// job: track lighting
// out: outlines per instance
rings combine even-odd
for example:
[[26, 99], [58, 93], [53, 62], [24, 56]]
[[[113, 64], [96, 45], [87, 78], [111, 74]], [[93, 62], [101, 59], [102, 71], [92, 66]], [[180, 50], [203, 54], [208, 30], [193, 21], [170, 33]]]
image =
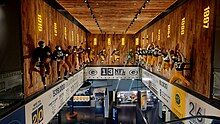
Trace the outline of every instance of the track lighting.
[[87, 6], [90, 11], [90, 13], [92, 17], [95, 21], [101, 33], [102, 33], [102, 31], [99, 25], [95, 15], [92, 10], [91, 6], [89, 5], [89, 1], [88, 0], [84, 0], [84, 1], [87, 5]]
[[147, 3], [151, 0], [145, 0], [145, 1], [139, 10], [138, 10], [133, 19], [125, 31], [125, 33], [126, 33], [133, 23], [137, 20], [137, 15], [138, 17], [141, 13], [141, 11], [143, 8], [144, 10], [146, 6], [146, 2]]

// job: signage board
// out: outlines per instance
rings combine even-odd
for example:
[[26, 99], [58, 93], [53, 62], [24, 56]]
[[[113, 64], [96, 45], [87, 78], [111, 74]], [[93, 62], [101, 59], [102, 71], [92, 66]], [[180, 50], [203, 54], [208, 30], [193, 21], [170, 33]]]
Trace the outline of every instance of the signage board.
[[[175, 114], [180, 118], [187, 117], [203, 115], [216, 116], [220, 117], [220, 110], [212, 106], [204, 101], [189, 93], [175, 86], [161, 78], [151, 73], [144, 69], [140, 70], [142, 71], [141, 78], [142, 76], [142, 81], [166, 106]], [[212, 122], [213, 120], [211, 119], [197, 118], [195, 119], [187, 120], [186, 123], [193, 124], [207, 124]]]
[[59, 111], [67, 102], [82, 85], [84, 80], [83, 79], [83, 70], [82, 70], [76, 74], [68, 79], [69, 80], [64, 81], [46, 92], [40, 96], [30, 102], [25, 105], [25, 109], [26, 123], [29, 124], [45, 124], [49, 122]]
[[141, 78], [139, 76], [139, 68], [137, 67], [87, 67], [85, 70], [85, 74], [86, 80], [89, 79], [137, 79]]

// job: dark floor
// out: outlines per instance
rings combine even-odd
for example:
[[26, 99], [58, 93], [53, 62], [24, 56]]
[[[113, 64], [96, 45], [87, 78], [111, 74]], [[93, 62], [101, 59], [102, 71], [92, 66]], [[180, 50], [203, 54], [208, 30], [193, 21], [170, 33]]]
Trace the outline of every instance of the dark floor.
[[[74, 111], [78, 113], [77, 119], [73, 119], [68, 121], [66, 118], [66, 113], [70, 112], [69, 111], [69, 109], [64, 107], [61, 113], [62, 120], [61, 121], [62, 124], [112, 124], [111, 120], [103, 118], [103, 117], [104, 116], [95, 114], [95, 108], [88, 107], [84, 108], [74, 108]], [[136, 111], [136, 106], [118, 106], [118, 124], [136, 124]], [[148, 109], [144, 114], [147, 119], [149, 124], [159, 124], [162, 122], [158, 115], [158, 107], [157, 102], [154, 108], [152, 108]], [[49, 124], [58, 124], [57, 118], [50, 122], [52, 123]], [[137, 115], [137, 116], [141, 116], [139, 115]]]

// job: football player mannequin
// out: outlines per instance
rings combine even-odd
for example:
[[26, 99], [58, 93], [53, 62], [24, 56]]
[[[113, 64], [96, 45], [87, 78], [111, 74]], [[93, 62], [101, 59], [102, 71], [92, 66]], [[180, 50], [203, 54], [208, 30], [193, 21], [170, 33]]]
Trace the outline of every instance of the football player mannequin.
[[148, 68], [152, 67], [153, 61], [153, 52], [155, 45], [152, 43], [150, 43], [147, 48], [147, 62], [146, 63]]
[[127, 59], [125, 63], [125, 65], [129, 64], [127, 65], [132, 64], [133, 64], [132, 61], [132, 60], [134, 56], [133, 51], [134, 50], [130, 49], [127, 54]]
[[106, 52], [104, 48], [103, 50], [101, 50], [98, 54], [99, 59], [101, 63], [105, 63], [104, 62], [106, 58]]
[[82, 65], [83, 67], [84, 61], [84, 57], [83, 59], [84, 55], [83, 57], [84, 48], [83, 50], [82, 46], [80, 46], [77, 51], [78, 57], [78, 62], [80, 63], [78, 63], [81, 69]]
[[160, 56], [160, 50], [159, 46], [156, 46], [152, 51], [152, 61], [151, 66], [153, 69], [157, 67], [156, 66], [158, 62], [158, 56]]
[[54, 53], [53, 54], [54, 58], [57, 62], [58, 68], [58, 80], [62, 79], [61, 78], [61, 70], [63, 66], [65, 70], [64, 75], [64, 79], [67, 80], [68, 80], [69, 67], [68, 66], [66, 62], [65, 61], [65, 57], [69, 55], [65, 54], [65, 52], [60, 46], [56, 46], [55, 49]]
[[[44, 41], [39, 41], [38, 44], [39, 46], [34, 50], [33, 55], [34, 56], [32, 56], [35, 61], [35, 65], [34, 70], [40, 73], [41, 77], [44, 87], [45, 90], [46, 88], [46, 75], [49, 75], [50, 73], [50, 69], [51, 53], [52, 55], [51, 49], [47, 46], [46, 45]], [[32, 84], [31, 82], [30, 86], [30, 88]]]
[[77, 46], [73, 46], [73, 58], [72, 56], [73, 67], [75, 70], [76, 72], [79, 68], [79, 63], [77, 51]]
[[66, 55], [65, 60], [66, 63], [69, 67], [69, 71], [70, 69], [69, 74], [71, 77], [73, 73], [73, 66], [71, 61], [73, 56], [73, 50], [72, 46], [68, 46], [66, 51], [65, 52]]
[[172, 55], [173, 65], [172, 74], [169, 82], [172, 83], [176, 82], [177, 83], [181, 84], [185, 86], [190, 86], [190, 82], [183, 76], [183, 72], [186, 64], [186, 60], [184, 56], [180, 51], [181, 50], [177, 50], [175, 55], [173, 57]]
[[111, 55], [112, 61], [112, 63], [116, 63], [114, 62], [119, 61], [120, 57], [120, 51], [116, 49], [114, 49]]
[[171, 70], [172, 64], [172, 60], [171, 55], [175, 53], [174, 52], [173, 50], [165, 50], [165, 48], [162, 52], [163, 61], [161, 66], [161, 70], [160, 68], [162, 74], [169, 74]]

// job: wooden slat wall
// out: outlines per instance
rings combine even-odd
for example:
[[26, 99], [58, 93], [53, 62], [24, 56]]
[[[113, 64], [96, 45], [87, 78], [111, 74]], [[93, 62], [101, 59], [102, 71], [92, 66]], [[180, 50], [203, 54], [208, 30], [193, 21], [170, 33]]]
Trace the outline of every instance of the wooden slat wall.
[[[52, 8], [47, 4], [41, 0], [21, 0], [22, 2], [22, 37], [23, 45], [24, 65], [24, 69], [25, 95], [26, 97], [31, 95], [43, 89], [43, 83], [41, 82], [41, 78], [39, 74], [39, 73], [30, 71], [31, 63], [31, 54], [33, 50], [39, 45], [37, 44], [39, 40], [44, 40], [49, 47], [54, 51], [56, 45], [60, 45], [64, 49], [66, 49], [68, 45], [76, 46], [80, 46], [81, 44], [84, 48], [86, 43], [85, 41], [86, 35], [86, 33], [72, 23], [58, 12]], [[47, 85], [51, 85], [54, 84], [57, 79], [57, 64], [54, 60], [51, 63], [51, 73], [47, 79], [46, 78]], [[39, 13], [42, 17], [43, 30], [39, 33], [38, 29], [37, 17]], [[54, 23], [57, 23], [57, 30], [58, 32], [56, 37], [54, 34]], [[64, 26], [68, 27], [67, 28], [67, 39], [64, 38]], [[33, 87], [27, 87], [29, 86], [32, 81]], [[73, 39], [72, 41], [72, 31], [74, 32]], [[77, 40], [77, 34], [79, 38]], [[83, 44], [80, 43], [82, 42]], [[31, 77], [32, 74], [32, 79]]]
[[[135, 44], [133, 36], [133, 35], [114, 34], [102, 34], [104, 35], [98, 34], [90, 34], [88, 37], [88, 46], [92, 49], [90, 50], [94, 50], [95, 60], [95, 61], [90, 64], [97, 65], [124, 65], [127, 58], [127, 54], [130, 48], [131, 49], [132, 49], [134, 53], [136, 45]], [[110, 56], [114, 49], [116, 49], [120, 51], [120, 58], [118, 62], [112, 62], [112, 58]], [[99, 52], [100, 51], [102, 50], [105, 49], [107, 54], [106, 61], [105, 61], [102, 63], [97, 55]], [[95, 37], [96, 39], [97, 37], [97, 44], [95, 47], [93, 43]], [[125, 45], [122, 45], [122, 37], [126, 38], [125, 39]], [[108, 38], [111, 38], [111, 45], [108, 45]]]
[[[166, 16], [139, 34], [138, 35], [143, 39], [141, 45], [142, 43], [142, 48], [146, 48], [148, 45], [146, 38], [148, 34], [150, 43], [152, 41], [157, 45], [166, 49], [173, 49], [173, 51], [178, 43], [181, 51], [187, 59], [188, 62], [191, 62], [191, 71], [184, 71], [183, 75], [188, 79], [191, 83], [190, 89], [199, 93], [207, 97], [210, 97], [211, 77], [211, 64], [212, 66], [211, 58], [212, 54], [213, 34], [214, 10], [215, 10], [214, 5], [215, 4], [214, 0], [205, 1], [203, 0], [190, 0], [170, 13]], [[209, 29], [203, 28], [204, 9], [209, 6], [210, 8], [209, 25]], [[181, 30], [181, 21], [185, 16], [185, 34], [183, 35], [180, 34]], [[167, 38], [167, 29], [169, 23], [171, 27], [171, 33], [170, 38]], [[169, 79], [171, 75], [163, 73], [155, 72]], [[160, 40], [158, 40], [158, 31], [160, 28]], [[153, 37], [151, 36], [153, 32]]]

